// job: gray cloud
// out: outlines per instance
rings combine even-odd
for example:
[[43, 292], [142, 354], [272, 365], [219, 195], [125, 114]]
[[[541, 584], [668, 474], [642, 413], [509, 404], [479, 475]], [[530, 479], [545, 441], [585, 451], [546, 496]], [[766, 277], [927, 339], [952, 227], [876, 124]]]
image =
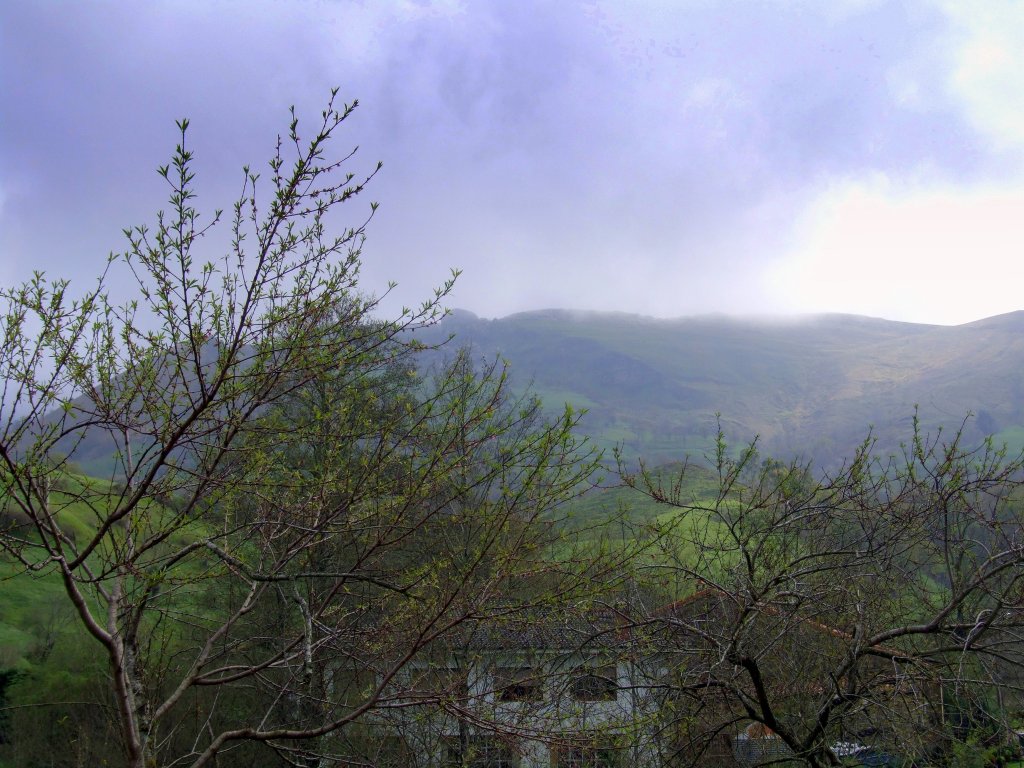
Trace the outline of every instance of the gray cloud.
[[975, 131], [947, 89], [949, 34], [944, 17], [924, 3], [869, 3], [838, 13], [833, 3], [572, 3], [539, 1], [387, 6], [343, 2], [194, 4], [5, 5], [0, 32], [0, 82], [9, 99], [0, 126], [0, 280], [22, 278], [31, 267], [82, 273], [84, 262], [117, 247], [121, 227], [146, 218], [163, 198], [153, 170], [174, 144], [173, 119], [192, 116], [205, 200], [224, 206], [238, 185], [240, 165], [265, 159], [290, 103], [314, 115], [332, 84], [363, 103], [348, 139], [361, 145], [362, 162], [386, 161], [372, 194], [384, 204], [371, 233], [366, 274], [372, 285], [399, 278], [399, 297], [413, 301], [455, 265], [467, 270], [454, 302], [489, 316], [537, 306], [603, 307], [664, 314], [759, 308], [758, 273], [784, 249], [795, 214], [831, 179], [877, 171], [965, 182], [998, 176], [1017, 160], [999, 155]]

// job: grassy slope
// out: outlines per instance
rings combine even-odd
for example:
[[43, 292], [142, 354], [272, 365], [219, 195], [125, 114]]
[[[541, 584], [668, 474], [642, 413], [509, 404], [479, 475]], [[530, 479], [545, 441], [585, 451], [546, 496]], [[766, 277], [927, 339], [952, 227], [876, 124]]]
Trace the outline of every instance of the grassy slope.
[[[566, 525], [570, 540], [585, 550], [632, 548], [642, 545], [644, 552], [642, 559], [650, 563], [680, 562], [693, 565], [697, 559], [691, 540], [695, 536], [715, 535], [716, 524], [709, 522], [709, 515], [698, 511], [677, 508], [655, 501], [644, 493], [621, 485], [612, 485], [591, 491], [573, 503], [567, 513]], [[718, 494], [718, 479], [712, 472], [700, 466], [689, 465], [680, 485], [680, 503], [711, 507]], [[649, 587], [664, 600], [686, 596], [692, 589], [692, 584], [680, 582], [674, 569], [640, 569], [642, 573], [653, 580]], [[658, 471], [669, 485], [678, 479], [679, 464], [662, 466]], [[567, 544], [555, 556], [564, 556], [570, 551]]]
[[[31, 667], [30, 656], [46, 634], [55, 634], [66, 637], [80, 637], [81, 629], [71, 612], [60, 578], [52, 568], [35, 574], [27, 574], [13, 562], [0, 560], [0, 663], [0, 667]], [[597, 489], [576, 501], [567, 511], [567, 525], [579, 532], [583, 542], [605, 538], [612, 542], [631, 543], [657, 526], [667, 526], [682, 513], [654, 501], [642, 493], [620, 486]], [[53, 502], [61, 507], [60, 518], [66, 529], [81, 542], [95, 531], [96, 514], [76, 498], [83, 489], [101, 490], [106, 481], [72, 473], [65, 478], [62, 491], [54, 491]], [[712, 499], [717, 491], [717, 481], [711, 472], [698, 466], [687, 468], [684, 497], [697, 501]], [[672, 465], [663, 471], [674, 474], [678, 467]], [[166, 514], [167, 510], [157, 507], [153, 514]], [[184, 540], [190, 536], [186, 530], [177, 539]]]
[[[0, 558], [0, 641], [0, 667], [26, 666], [35, 646], [44, 635], [77, 637], [84, 631], [74, 616], [61, 580], [55, 569], [49, 568], [33, 573], [26, 573], [23, 568], [9, 559]], [[81, 543], [96, 531], [97, 512], [80, 500], [83, 491], [101, 493], [108, 485], [107, 481], [70, 472], [62, 478], [59, 488], [51, 493], [51, 502], [58, 510], [58, 517], [65, 532]], [[188, 528], [170, 538], [171, 545], [186, 542], [192, 535]], [[156, 522], [163, 515], [172, 513], [154, 502], [149, 508]]]

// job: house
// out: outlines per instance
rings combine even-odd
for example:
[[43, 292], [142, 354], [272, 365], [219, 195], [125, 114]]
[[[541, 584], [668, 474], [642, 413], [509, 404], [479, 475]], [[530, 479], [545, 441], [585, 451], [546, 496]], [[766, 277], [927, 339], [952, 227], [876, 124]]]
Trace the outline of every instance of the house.
[[[764, 605], [752, 611], [722, 591], [705, 590], [647, 615], [632, 618], [627, 610], [560, 612], [522, 616], [480, 625], [410, 666], [404, 679], [394, 681], [399, 705], [375, 720], [389, 747], [377, 764], [418, 768], [609, 768], [613, 766], [715, 766], [741, 768], [785, 760], [802, 743], [834, 758], [889, 753], [898, 744], [905, 753], [925, 753], [941, 722], [941, 698], [928, 669], [894, 648], [875, 648], [852, 664], [845, 663], [856, 637], [844, 629], [831, 627], [785, 605]], [[812, 730], [821, 712], [837, 712], [819, 735]]]
[[523, 616], [478, 627], [437, 652], [434, 661], [420, 661], [411, 666], [406, 677], [397, 682], [406, 705], [377, 720], [390, 739], [391, 760], [379, 760], [377, 764], [423, 768], [460, 767], [483, 768], [609, 768], [616, 766], [656, 764], [656, 748], [642, 726], [654, 716], [646, 674], [631, 652], [630, 633], [623, 630], [621, 618], [610, 612], [577, 612], [573, 615], [563, 612]]

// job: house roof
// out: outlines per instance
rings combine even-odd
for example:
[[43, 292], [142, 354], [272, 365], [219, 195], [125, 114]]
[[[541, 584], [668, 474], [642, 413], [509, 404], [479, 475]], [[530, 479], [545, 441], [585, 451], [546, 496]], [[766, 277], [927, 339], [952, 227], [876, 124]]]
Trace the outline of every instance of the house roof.
[[605, 649], [621, 645], [625, 638], [623, 617], [610, 608], [535, 609], [475, 625], [465, 639], [466, 648], [476, 650], [498, 650], [521, 651], [556, 650], [561, 651]]
[[[787, 605], [782, 602], [774, 603], [770, 602], [744, 606], [738, 598], [727, 591], [715, 588], [706, 588], [666, 605], [654, 612], [654, 621], [663, 621], [675, 618], [685, 621], [691, 621], [698, 618], [724, 620], [729, 610], [737, 611], [742, 607], [748, 607], [753, 615], [771, 617], [778, 620], [794, 622], [794, 627], [804, 628], [845, 641], [854, 641], [854, 635], [848, 631], [831, 626], [806, 616], [787, 612]], [[865, 653], [891, 659], [895, 661], [909, 659], [909, 653], [881, 645], [865, 648]]]

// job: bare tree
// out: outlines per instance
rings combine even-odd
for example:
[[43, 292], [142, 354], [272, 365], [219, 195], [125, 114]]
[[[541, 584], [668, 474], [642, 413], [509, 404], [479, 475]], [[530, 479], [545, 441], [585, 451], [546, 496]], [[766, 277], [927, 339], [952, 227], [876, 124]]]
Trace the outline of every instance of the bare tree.
[[[24, 286], [0, 291], [4, 309], [0, 342], [0, 490], [7, 513], [0, 535], [4, 556], [22, 565], [25, 578], [59, 578], [79, 623], [107, 657], [117, 730], [128, 766], [224, 764], [233, 754], [240, 764], [267, 747], [288, 765], [328, 765], [343, 761], [356, 729], [375, 730], [374, 712], [411, 706], [403, 671], [431, 654], [460, 629], [529, 608], [577, 599], [597, 573], [595, 563], [547, 557], [557, 535], [552, 518], [592, 470], [590, 451], [573, 436], [574, 413], [546, 420], [536, 400], [511, 398], [500, 366], [478, 371], [463, 354], [429, 380], [416, 373], [411, 329], [439, 318], [450, 280], [418, 308], [389, 321], [378, 318], [379, 302], [360, 293], [357, 285], [365, 222], [331, 232], [338, 207], [356, 197], [377, 170], [358, 176], [347, 170], [355, 153], [328, 160], [331, 141], [357, 105], [336, 106], [333, 96], [311, 138], [302, 139], [295, 116], [269, 165], [269, 179], [245, 168], [242, 193], [228, 218], [231, 236], [222, 259], [205, 261], [199, 254], [221, 213], [205, 225], [194, 205], [192, 154], [186, 147], [186, 121], [172, 163], [159, 170], [170, 186], [170, 210], [153, 226], [127, 230], [128, 250], [112, 258], [96, 287], [72, 301], [70, 283], [38, 274]], [[118, 270], [135, 278], [136, 296], [122, 306], [108, 300], [107, 285]], [[94, 476], [103, 456], [115, 457], [105, 479], [78, 475], [70, 461], [90, 461]]]
[[898, 456], [877, 457], [869, 438], [843, 468], [814, 478], [808, 465], [759, 462], [753, 445], [732, 460], [720, 435], [716, 460], [721, 488], [715, 499], [685, 498], [685, 475], [670, 482], [645, 469], [624, 475], [626, 483], [679, 510], [660, 563], [690, 596], [638, 619], [652, 630], [652, 644], [663, 659], [662, 741], [667, 762], [680, 765], [740, 758], [750, 763], [795, 760], [812, 766], [833, 765], [865, 748], [922, 760], [954, 752], [956, 742], [999, 745], [1014, 684], [1007, 672], [1021, 661], [1021, 628], [1024, 621], [1024, 511], [1019, 502], [1022, 462], [987, 442], [975, 448], [964, 445], [963, 428], [948, 438], [922, 436], [916, 425], [911, 441]]

